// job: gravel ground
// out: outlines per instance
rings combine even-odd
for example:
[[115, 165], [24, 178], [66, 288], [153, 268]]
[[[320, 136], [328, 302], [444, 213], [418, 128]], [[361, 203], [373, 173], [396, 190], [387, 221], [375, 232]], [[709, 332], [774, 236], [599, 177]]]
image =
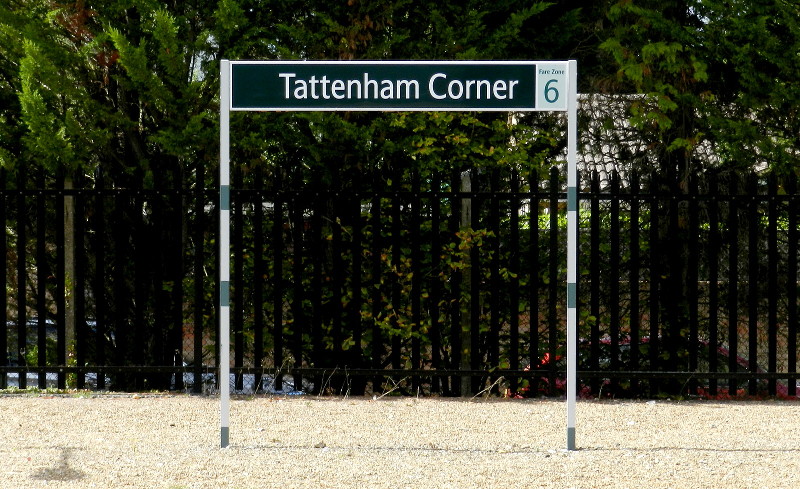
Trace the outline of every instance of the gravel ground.
[[231, 447], [219, 449], [219, 401], [213, 397], [130, 395], [81, 396], [0, 396], [0, 454], [3, 464], [0, 486], [11, 489], [40, 487], [163, 488], [392, 488], [677, 488], [792, 488], [800, 486], [800, 402], [758, 402], [580, 401], [577, 406], [577, 451], [566, 452], [565, 402], [534, 400], [467, 400], [402, 398], [364, 399], [297, 398], [261, 397], [231, 401]]

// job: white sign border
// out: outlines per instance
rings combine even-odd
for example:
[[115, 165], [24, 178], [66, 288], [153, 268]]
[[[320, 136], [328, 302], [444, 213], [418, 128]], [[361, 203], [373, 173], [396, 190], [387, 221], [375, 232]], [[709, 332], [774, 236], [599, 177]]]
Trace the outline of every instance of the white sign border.
[[[460, 61], [456, 60], [438, 61], [431, 60], [409, 61], [398, 60], [380, 61], [373, 60], [335, 61], [273, 60], [266, 61], [245, 60], [229, 60], [228, 77], [232, 82], [234, 65], [290, 65], [329, 66], [346, 64], [376, 66], [387, 65], [416, 66], [420, 65], [439, 66], [484, 66], [488, 67], [500, 65], [525, 66], [533, 66], [537, 68], [541, 65], [554, 66], [561, 65], [566, 73], [565, 79], [569, 80], [569, 61], [531, 61], [511, 60], [507, 61], [487, 60]], [[567, 104], [560, 108], [539, 106], [540, 94], [539, 78], [538, 73], [534, 81], [536, 107], [492, 107], [468, 106], [453, 108], [421, 107], [397, 107], [385, 108], [381, 107], [353, 108], [331, 107], [300, 107], [287, 109], [286, 107], [259, 107], [237, 108], [233, 106], [232, 96], [228, 96], [228, 109], [232, 112], [340, 112], [348, 111], [369, 112], [517, 112], [568, 112]]]

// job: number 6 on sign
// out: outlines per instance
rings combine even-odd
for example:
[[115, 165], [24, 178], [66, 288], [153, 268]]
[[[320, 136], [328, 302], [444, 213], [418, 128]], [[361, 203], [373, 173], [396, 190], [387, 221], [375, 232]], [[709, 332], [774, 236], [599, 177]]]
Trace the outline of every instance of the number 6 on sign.
[[557, 84], [559, 80], [555, 79], [550, 79], [545, 85], [544, 93], [546, 102], [553, 104], [557, 102], [559, 97], [559, 93], [557, 89], [553, 84]]
[[566, 62], [555, 62], [551, 63], [537, 63], [536, 76], [536, 110], [567, 110], [567, 100], [565, 96], [567, 87], [567, 77], [568, 69]]

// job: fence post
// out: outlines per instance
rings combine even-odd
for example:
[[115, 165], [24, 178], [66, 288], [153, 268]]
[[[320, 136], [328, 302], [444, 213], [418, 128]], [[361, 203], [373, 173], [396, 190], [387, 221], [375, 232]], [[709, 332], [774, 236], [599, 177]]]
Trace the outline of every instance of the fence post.
[[[233, 296], [232, 327], [234, 346], [234, 368], [242, 368], [244, 364], [244, 300], [245, 296], [244, 285], [244, 244], [243, 240], [244, 228], [243, 208], [245, 203], [245, 197], [243, 186], [243, 177], [241, 167], [237, 165], [233, 170], [233, 187], [230, 192], [231, 198], [230, 209], [233, 226], [230, 236], [233, 256]], [[243, 374], [238, 370], [234, 375], [234, 390], [243, 391]]]
[[[254, 262], [252, 279], [253, 287], [253, 367], [257, 369], [263, 368], [262, 363], [265, 349], [264, 336], [265, 323], [264, 318], [264, 283], [268, 273], [264, 257], [267, 240], [264, 231], [264, 204], [265, 196], [263, 167], [259, 164], [254, 171], [253, 206], [253, 258]], [[253, 392], [257, 394], [262, 384], [262, 375], [259, 369], [254, 377]]]
[[[739, 276], [738, 272], [739, 236], [738, 207], [738, 179], [736, 173], [731, 173], [728, 190], [729, 198], [728, 228], [729, 236], [729, 274], [728, 281], [729, 285], [728, 294], [728, 337], [729, 353], [728, 370], [732, 373], [737, 371], [738, 343], [738, 284]], [[729, 381], [729, 394], [734, 397], [737, 393], [737, 380], [732, 378]]]
[[[699, 256], [700, 252], [698, 248], [699, 230], [699, 214], [698, 203], [699, 193], [697, 176], [689, 176], [688, 227], [689, 231], [687, 276], [688, 288], [689, 320], [689, 371], [695, 372], [698, 368], [699, 338], [699, 292], [698, 288], [699, 274]], [[697, 379], [691, 379], [688, 383], [688, 393], [697, 394]]]
[[[709, 372], [718, 372], [717, 356], [716, 352], [719, 341], [718, 336], [719, 282], [719, 253], [720, 247], [719, 224], [719, 204], [717, 174], [712, 172], [709, 176], [708, 194], [710, 199], [708, 204], [709, 226], [709, 246], [706, 247], [709, 270], [709, 293], [708, 303], [709, 311], [709, 343], [708, 347], [709, 361]], [[712, 397], [717, 395], [718, 380], [712, 377], [709, 381], [709, 393]]]
[[[499, 172], [496, 168], [491, 171], [490, 182], [490, 221], [488, 226], [494, 235], [489, 241], [492, 252], [490, 271], [490, 316], [487, 353], [488, 365], [492, 368], [499, 367], [499, 357], [500, 315], [499, 308], [501, 291], [500, 270], [500, 230], [499, 187]], [[494, 378], [489, 381], [494, 383]]]
[[[788, 309], [787, 313], [788, 329], [788, 361], [787, 372], [797, 373], [797, 325], [798, 321], [797, 306], [797, 300], [798, 284], [797, 280], [798, 266], [797, 254], [798, 250], [798, 228], [797, 211], [800, 206], [796, 174], [792, 173], [789, 177], [787, 188], [788, 199], [787, 203], [788, 209], [788, 244], [787, 283]], [[797, 395], [796, 378], [791, 376], [788, 380], [789, 390], [789, 395], [793, 396]]]
[[[768, 271], [767, 285], [768, 311], [768, 325], [767, 329], [768, 339], [768, 372], [773, 373], [777, 372], [777, 355], [778, 343], [777, 339], [778, 319], [777, 315], [778, 303], [778, 287], [777, 283], [778, 269], [778, 237], [777, 230], [778, 226], [777, 217], [777, 179], [775, 173], [771, 173], [768, 182]], [[777, 390], [776, 379], [768, 379], [768, 395], [775, 395]]]
[[[46, 243], [47, 237], [45, 200], [46, 200], [44, 169], [39, 168], [36, 177], [36, 184], [38, 188], [36, 199], [36, 253], [35, 251], [37, 289], [36, 298], [37, 332], [37, 347], [38, 353], [37, 366], [46, 366], [47, 362], [46, 326], [47, 316], [46, 304], [48, 271], [46, 253]], [[46, 388], [46, 373], [37, 373], [38, 386], [41, 390]]]
[[[441, 282], [439, 277], [441, 256], [440, 227], [440, 206], [441, 178], [438, 172], [432, 178], [431, 213], [431, 256], [430, 293], [429, 298], [431, 327], [429, 332], [431, 343], [431, 365], [433, 370], [437, 370], [442, 367], [441, 356], [441, 331], [439, 323], [440, 315], [439, 303], [441, 296]], [[441, 392], [442, 378], [435, 374], [431, 380], [431, 392]]]
[[[292, 354], [294, 361], [292, 365], [296, 368], [301, 368], [303, 364], [303, 337], [304, 331], [307, 327], [306, 315], [303, 309], [303, 301], [305, 297], [305, 292], [303, 286], [304, 266], [303, 261], [304, 233], [303, 202], [299, 190], [295, 190], [293, 198], [288, 204], [290, 208], [290, 218], [292, 222], [292, 258], [293, 262], [292, 271], [293, 292], [292, 311], [293, 320], [292, 325]], [[294, 388], [297, 392], [303, 389], [301, 374], [295, 373], [293, 377]], [[301, 188], [302, 179], [298, 176], [295, 180], [295, 189]]]
[[[323, 333], [322, 294], [322, 261], [321, 257], [323, 253], [322, 242], [322, 222], [324, 210], [324, 198], [320, 192], [322, 179], [320, 170], [315, 170], [311, 177], [311, 185], [315, 192], [311, 205], [311, 218], [309, 233], [309, 246], [312, 258], [311, 282], [310, 288], [311, 300], [310, 332], [311, 336], [311, 357], [310, 362], [316, 367], [329, 367], [325, 352]], [[315, 391], [319, 394], [323, 394], [323, 382], [327, 381], [323, 375], [315, 374], [313, 383]]]
[[[469, 291], [469, 301], [466, 308], [466, 322], [460, 322], [460, 342], [453, 345], [454, 349], [459, 347], [460, 357], [459, 369], [464, 370], [469, 370], [473, 353], [471, 349], [472, 321], [472, 302], [476, 299], [471, 296], [472, 288], [472, 267], [476, 266], [472, 261], [472, 255], [471, 250], [461, 275], [463, 290]], [[469, 171], [463, 171], [460, 176], [460, 192], [465, 193], [470, 193], [470, 197], [461, 199], [459, 228], [463, 230], [470, 227], [472, 223], [472, 179]], [[464, 397], [469, 396], [472, 389], [472, 376], [461, 376], [460, 395]], [[456, 301], [457, 308], [460, 301]]]
[[204, 168], [202, 162], [198, 162], [196, 171], [195, 192], [195, 205], [194, 210], [195, 218], [194, 239], [195, 243], [194, 270], [194, 312], [193, 316], [194, 328], [194, 338], [193, 347], [194, 351], [193, 388], [193, 393], [202, 393], [203, 342], [203, 321], [205, 306], [203, 285], [204, 267], [204, 205], [205, 201]]
[[[590, 297], [589, 301], [590, 323], [589, 368], [596, 371], [600, 369], [599, 365], [600, 351], [600, 264], [601, 260], [600, 255], [600, 174], [595, 170], [591, 173], [590, 186], [590, 250], [588, 258], [590, 262]], [[601, 378], [592, 378], [590, 382], [591, 390], [593, 396], [599, 392]]]
[[[610, 365], [612, 370], [617, 371], [620, 367], [620, 327], [619, 284], [622, 277], [619, 275], [620, 253], [620, 177], [617, 171], [613, 170], [611, 174], [610, 201], [610, 234], [609, 238], [610, 246], [608, 279], [610, 280], [609, 295], [609, 326], [610, 348]], [[616, 395], [619, 384], [618, 379], [611, 379], [610, 392], [612, 396]]]
[[[376, 184], [371, 206], [372, 236], [372, 258], [371, 297], [372, 305], [371, 309], [372, 317], [372, 350], [371, 367], [375, 370], [381, 369], [382, 364], [383, 339], [379, 321], [379, 317], [382, 312], [381, 301], [382, 296], [381, 283], [381, 273], [383, 249], [381, 207], [381, 197]], [[372, 391], [377, 392], [380, 388], [382, 381], [381, 376], [375, 375], [372, 381]]]
[[[349, 353], [350, 365], [355, 368], [360, 368], [364, 367], [362, 344], [363, 328], [362, 309], [363, 305], [362, 288], [363, 281], [362, 258], [363, 250], [362, 246], [363, 232], [362, 207], [362, 184], [360, 171], [353, 171], [353, 190], [349, 206], [352, 222], [352, 238], [350, 247], [352, 256], [351, 269], [351, 282], [352, 298], [348, 306], [350, 310], [346, 313], [352, 328], [353, 345]], [[365, 388], [365, 379], [354, 379], [355, 386], [353, 390], [355, 395], [363, 395]]]
[[[519, 335], [519, 311], [520, 293], [519, 289], [520, 255], [519, 250], [520, 246], [519, 227], [520, 198], [519, 193], [519, 174], [515, 169], [511, 176], [511, 199], [509, 207], [510, 219], [510, 241], [509, 262], [508, 266], [510, 278], [510, 305], [509, 338], [510, 342], [509, 353], [510, 361], [508, 367], [512, 370], [520, 370]], [[517, 391], [520, 379], [516, 378], [511, 379], [510, 389], [512, 393]]]
[[[464, 288], [469, 291], [469, 331], [468, 335], [469, 355], [469, 368], [473, 370], [479, 370], [481, 361], [480, 314], [481, 309], [480, 286], [482, 281], [480, 248], [472, 244], [470, 248], [468, 267], [469, 273], [469, 286]], [[479, 193], [480, 184], [479, 173], [472, 168], [471, 184], [472, 194], [469, 213], [471, 218], [470, 230], [473, 232], [481, 228], [480, 211], [482, 200]], [[480, 390], [479, 386], [480, 378], [475, 376], [470, 376], [470, 393], [474, 393]]]
[[[650, 250], [649, 260], [650, 264], [649, 302], [649, 340], [648, 345], [650, 369], [655, 370], [658, 364], [660, 343], [659, 339], [660, 303], [660, 292], [659, 287], [661, 272], [658, 259], [661, 252], [659, 238], [659, 213], [658, 177], [657, 173], [651, 173], [649, 178], [650, 200], [650, 226], [649, 230]], [[654, 379], [650, 379], [650, 394], [655, 395], [658, 391], [658, 382]]]
[[[411, 294], [412, 335], [411, 362], [411, 368], [415, 370], [421, 369], [422, 365], [421, 354], [421, 341], [419, 335], [422, 317], [421, 310], [422, 258], [420, 246], [421, 222], [420, 176], [419, 171], [415, 170], [412, 175], [411, 218], [410, 223], [411, 245], [411, 271], [412, 275]], [[420, 376], [412, 376], [412, 392], [418, 393], [420, 389]]]
[[[548, 289], [549, 293], [548, 332], [548, 350], [550, 361], [548, 365], [548, 379], [550, 396], [556, 394], [555, 383], [557, 371], [556, 355], [559, 341], [558, 332], [558, 275], [560, 256], [558, 243], [559, 227], [559, 175], [558, 168], [552, 167], [550, 171], [549, 202], [550, 207], [549, 220], [549, 280]], [[566, 254], [569, 255], [569, 249]]]
[[[331, 229], [330, 247], [331, 261], [331, 275], [329, 284], [332, 304], [330, 315], [330, 333], [332, 340], [332, 349], [333, 367], [337, 368], [347, 365], [343, 349], [344, 331], [343, 319], [345, 311], [342, 300], [342, 293], [345, 283], [345, 272], [342, 228], [345, 222], [339, 213], [347, 208], [346, 203], [347, 199], [343, 195], [339, 172], [335, 172], [333, 176], [333, 192], [328, 198], [328, 208], [333, 210], [329, 221]], [[338, 375], [331, 379], [333, 389], [348, 388], [343, 384], [347, 379]]]
[[[640, 356], [640, 341], [641, 337], [640, 326], [640, 294], [641, 290], [640, 281], [641, 268], [640, 257], [640, 181], [638, 172], [634, 170], [630, 178], [631, 206], [630, 213], [629, 245], [630, 253], [629, 276], [630, 308], [629, 318], [630, 324], [630, 356], [631, 368], [635, 370], [639, 368]], [[631, 378], [631, 391], [633, 396], [639, 396], [639, 381]]]
[[[96, 188], [94, 205], [95, 205], [94, 213], [96, 234], [95, 241], [95, 275], [94, 279], [95, 295], [95, 342], [96, 348], [94, 361], [96, 365], [106, 365], [104, 338], [107, 325], [106, 303], [107, 297], [105, 285], [106, 276], [105, 271], [105, 241], [106, 227], [104, 193], [104, 173], [99, 167], [96, 171]], [[105, 374], [97, 373], [97, 389], [105, 389]]]
[[[26, 224], [27, 208], [25, 200], [26, 171], [23, 165], [18, 166], [17, 203], [17, 278], [18, 282], [17, 287], [17, 358], [19, 365], [26, 365], [25, 350], [27, 339], [26, 313], [27, 309], [26, 288], [27, 281]], [[27, 386], [27, 377], [25, 372], [19, 372], [19, 388], [24, 390]]]
[[[759, 233], [760, 223], [757, 178], [755, 174], [751, 173], [748, 178], [747, 185], [747, 191], [749, 202], [747, 207], [748, 213], [747, 227], [748, 231], [748, 333], [748, 352], [749, 368], [751, 372], [758, 372], [758, 332], [759, 274]], [[757, 379], [751, 378], [748, 382], [748, 393], [754, 396], [757, 392]]]
[[[6, 198], [7, 194], [6, 181], [7, 171], [4, 167], [0, 167], [0, 225], [7, 230], [7, 215]], [[0, 354], [4, 356], [0, 362], [4, 366], [9, 364], [8, 351], [8, 326], [7, 317], [4, 312], [3, 331], [0, 334]], [[0, 255], [8, 257], [7, 234], [5, 231], [0, 239]], [[7, 284], [8, 275], [7, 272], [7, 266], [3, 265], [0, 269], [0, 283]], [[3, 311], [8, 311], [8, 294], [2, 294], [0, 297], [0, 306]], [[6, 389], [8, 374], [3, 372], [0, 381], [0, 389]]]
[[[75, 252], [74, 263], [74, 287], [75, 293], [73, 297], [75, 344], [75, 364], [81, 366], [86, 365], [86, 344], [88, 340], [86, 324], [86, 301], [85, 286], [87, 281], [86, 272], [88, 267], [85, 249], [86, 209], [87, 203], [85, 183], [85, 179], [78, 177], [78, 183], [74, 201], [74, 247]], [[76, 380], [76, 389], [85, 389], [85, 374], [79, 373]]]
[[284, 200], [283, 196], [282, 173], [280, 169], [276, 169], [273, 184], [274, 203], [273, 207], [272, 232], [272, 244], [273, 265], [272, 280], [273, 294], [272, 298], [273, 316], [273, 346], [274, 366], [277, 370], [274, 382], [274, 390], [283, 390], [283, 376], [281, 372], [284, 366], [283, 306], [284, 292], [283, 263], [284, 243], [283, 224]]
[[[530, 247], [528, 257], [531, 264], [530, 274], [530, 286], [528, 296], [530, 306], [529, 315], [529, 332], [530, 340], [529, 358], [530, 370], [536, 369], [540, 365], [539, 350], [539, 340], [540, 314], [539, 299], [541, 270], [540, 261], [541, 256], [539, 234], [539, 175], [537, 171], [533, 171], [530, 175], [529, 180], [529, 235]], [[539, 379], [531, 379], [531, 388], [534, 392], [538, 391]]]
[[[402, 172], [397, 168], [393, 170], [392, 178], [391, 193], [392, 197], [391, 210], [391, 265], [400, 271], [402, 266], [401, 257], [402, 253], [400, 236], [402, 231], [401, 221], [401, 184]], [[390, 356], [392, 369], [401, 369], [401, 351], [402, 345], [401, 336], [397, 333], [391, 333], [391, 345]], [[402, 306], [403, 295], [397, 274], [390, 274], [390, 299], [391, 303], [396, 310], [400, 310]], [[395, 331], [399, 330], [398, 316], [394, 313], [391, 318], [392, 327]]]

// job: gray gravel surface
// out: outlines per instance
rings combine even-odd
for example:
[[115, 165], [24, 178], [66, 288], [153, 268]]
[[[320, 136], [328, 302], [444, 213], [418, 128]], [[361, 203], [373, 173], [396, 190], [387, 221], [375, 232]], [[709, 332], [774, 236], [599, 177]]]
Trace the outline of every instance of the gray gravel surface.
[[800, 486], [800, 402], [758, 402], [580, 401], [577, 407], [577, 451], [566, 452], [565, 402], [544, 400], [465, 400], [397, 398], [369, 399], [297, 398], [261, 397], [231, 401], [231, 447], [219, 449], [219, 400], [212, 397], [139, 395], [93, 396], [0, 396], [0, 455], [3, 461], [0, 488], [66, 487], [137, 488], [523, 488], [792, 488]]

